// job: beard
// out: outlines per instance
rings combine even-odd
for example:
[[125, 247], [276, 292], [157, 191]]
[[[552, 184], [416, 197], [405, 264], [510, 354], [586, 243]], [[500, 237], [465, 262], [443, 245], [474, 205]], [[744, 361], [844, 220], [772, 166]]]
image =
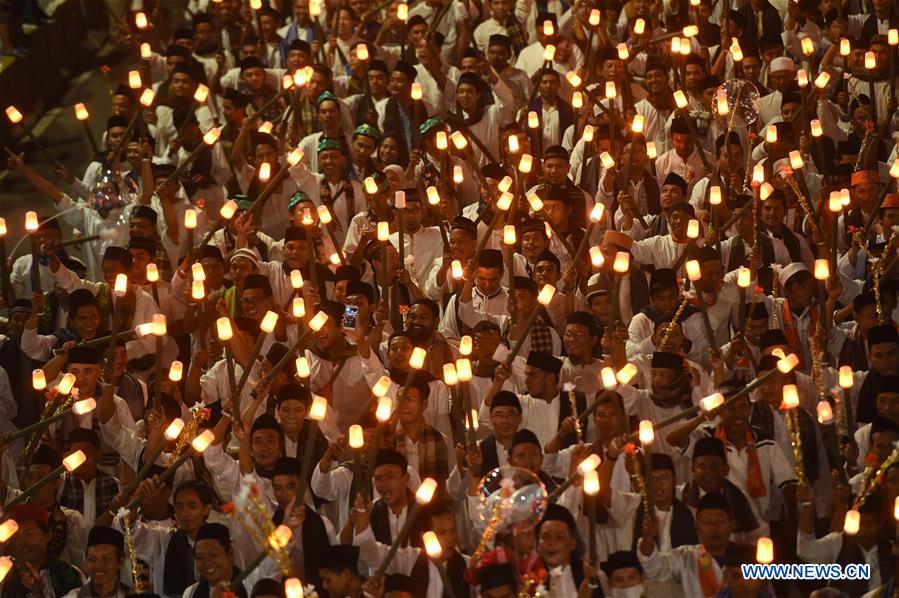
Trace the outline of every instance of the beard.
[[416, 344], [422, 343], [428, 340], [431, 335], [431, 331], [418, 324], [410, 324], [405, 331], [412, 337], [413, 342]]

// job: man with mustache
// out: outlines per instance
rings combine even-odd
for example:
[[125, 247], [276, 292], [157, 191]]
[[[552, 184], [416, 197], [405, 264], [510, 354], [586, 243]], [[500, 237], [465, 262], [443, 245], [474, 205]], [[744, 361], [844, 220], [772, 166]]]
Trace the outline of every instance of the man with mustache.
[[88, 289], [78, 289], [68, 294], [66, 326], [48, 335], [38, 334], [39, 317], [43, 311], [44, 301], [44, 294], [34, 294], [32, 303], [36, 306], [25, 323], [21, 341], [21, 347], [24, 353], [35, 360], [45, 361], [51, 358], [53, 349], [64, 347], [66, 343], [92, 340], [97, 337], [102, 325], [96, 297]]
[[[636, 416], [641, 420], [646, 419], [656, 422], [676, 414], [700, 400], [702, 393], [699, 383], [699, 376], [693, 371], [689, 371], [683, 357], [673, 353], [657, 351], [652, 355], [650, 376], [651, 384], [649, 389], [638, 389], [628, 384], [618, 386], [618, 391], [622, 398], [626, 414]], [[688, 470], [681, 457], [681, 451], [666, 438], [656, 437], [653, 451], [668, 454], [676, 462], [678, 478], [688, 479]]]
[[655, 541], [659, 526], [650, 518], [646, 518], [637, 554], [644, 571], [645, 579], [661, 581], [673, 578], [680, 582], [684, 596], [715, 596], [723, 584], [723, 567], [718, 564], [718, 559], [724, 555], [730, 543], [730, 537], [735, 525], [727, 502], [722, 494], [709, 493], [700, 500], [696, 515], [696, 531], [700, 544], [680, 546], [666, 552], [658, 551]]

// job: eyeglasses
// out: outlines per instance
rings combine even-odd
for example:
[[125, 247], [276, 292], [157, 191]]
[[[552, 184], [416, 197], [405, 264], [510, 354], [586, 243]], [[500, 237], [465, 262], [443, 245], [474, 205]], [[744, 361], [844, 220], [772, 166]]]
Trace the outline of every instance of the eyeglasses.
[[564, 338], [578, 339], [586, 337], [588, 333], [580, 332], [566, 331], [562, 334]]
[[241, 297], [241, 302], [246, 305], [257, 305], [262, 302], [269, 298], [263, 295], [256, 297], [247, 297], [245, 296]]

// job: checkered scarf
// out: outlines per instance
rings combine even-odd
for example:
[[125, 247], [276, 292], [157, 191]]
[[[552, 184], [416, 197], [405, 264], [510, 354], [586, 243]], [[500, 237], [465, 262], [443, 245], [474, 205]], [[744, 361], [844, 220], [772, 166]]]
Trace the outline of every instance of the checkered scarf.
[[[95, 509], [97, 518], [107, 511], [113, 499], [118, 492], [118, 484], [114, 478], [98, 470], [95, 486]], [[73, 477], [71, 473], [65, 473], [64, 483], [59, 502], [61, 506], [82, 512], [84, 508], [84, 489], [81, 481]]]
[[511, 42], [516, 55], [520, 53], [528, 44], [528, 39], [520, 22], [512, 15], [510, 15], [507, 20], [505, 27], [509, 38]]
[[[439, 481], [446, 480], [449, 475], [449, 467], [446, 441], [440, 432], [426, 424], [417, 443], [418, 447], [419, 463], [418, 472], [422, 479], [429, 477]], [[405, 455], [407, 451], [406, 444], [410, 439], [402, 432], [395, 439], [395, 450]]]

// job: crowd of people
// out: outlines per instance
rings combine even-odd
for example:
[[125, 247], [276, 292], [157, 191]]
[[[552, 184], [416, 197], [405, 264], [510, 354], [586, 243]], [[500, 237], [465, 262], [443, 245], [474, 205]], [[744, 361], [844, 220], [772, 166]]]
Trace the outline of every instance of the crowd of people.
[[[191, 0], [184, 2], [133, 2], [122, 24], [133, 62], [124, 81], [110, 81], [111, 116], [91, 140], [94, 156], [80, 177], [74, 163], [34, 170], [39, 158], [6, 148], [8, 167], [52, 200], [55, 209], [39, 214], [20, 202], [27, 237], [0, 277], [7, 316], [0, 354], [1, 597], [454, 597], [581, 596], [718, 598], [899, 596], [899, 314], [896, 77], [899, 5], [889, 0], [575, 0], [386, 0]], [[754, 579], [745, 564], [865, 565], [864, 573]]]

